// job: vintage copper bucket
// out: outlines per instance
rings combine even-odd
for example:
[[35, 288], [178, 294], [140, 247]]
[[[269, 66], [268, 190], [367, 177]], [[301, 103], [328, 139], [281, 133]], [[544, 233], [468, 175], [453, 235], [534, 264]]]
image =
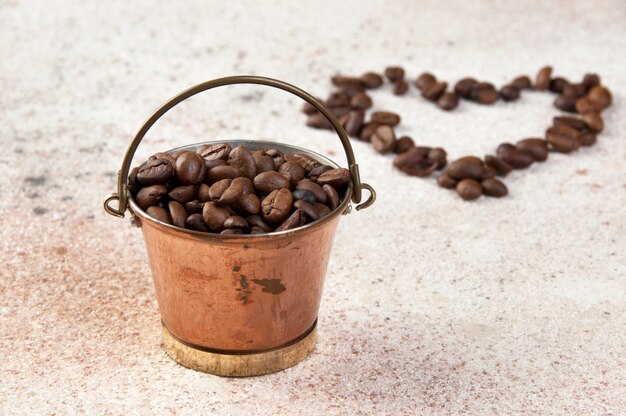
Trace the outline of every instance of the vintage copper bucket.
[[[355, 209], [365, 208], [375, 201], [375, 193], [369, 185], [360, 183], [358, 168], [347, 135], [334, 115], [314, 97], [294, 86], [274, 79], [252, 76], [234, 76], [209, 81], [191, 88], [168, 101], [145, 122], [128, 148], [118, 178], [118, 193], [107, 196], [103, 206], [110, 215], [123, 217], [128, 203], [133, 222], [142, 229], [162, 320], [163, 346], [168, 355], [180, 364], [193, 369], [223, 376], [252, 376], [278, 371], [294, 365], [308, 356], [315, 344], [317, 316], [334, 234], [341, 215], [349, 212], [351, 202], [360, 203], [362, 187], [370, 190], [370, 198]], [[267, 85], [293, 93], [317, 108], [330, 122], [340, 137], [348, 159], [351, 181], [340, 205], [329, 215], [315, 222], [295, 229], [268, 234], [228, 236], [198, 232], [165, 224], [149, 216], [136, 205], [127, 189], [127, 179], [131, 162], [136, 149], [149, 128], [172, 107], [199, 92], [221, 86], [240, 83]], [[272, 142], [229, 140], [229, 143], [244, 144], [250, 148], [273, 147], [283, 151], [305, 153], [325, 164], [337, 167], [334, 162], [313, 152], [290, 145]], [[109, 205], [112, 200], [120, 201], [117, 209]], [[182, 147], [186, 149], [193, 149], [200, 144]]]

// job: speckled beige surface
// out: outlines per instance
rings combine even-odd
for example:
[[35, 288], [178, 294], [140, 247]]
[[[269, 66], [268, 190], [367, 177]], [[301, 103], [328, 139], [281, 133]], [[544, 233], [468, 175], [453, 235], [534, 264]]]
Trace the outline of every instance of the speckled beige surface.
[[[626, 152], [624, 92], [626, 88], [626, 6], [623, 1], [534, 2], [298, 2], [276, 1], [155, 3], [149, 2], [15, 1], [0, 1], [0, 167], [1, 282], [0, 292], [0, 414], [160, 414], [269, 415], [557, 414], [626, 415]], [[329, 91], [328, 77], [337, 72], [380, 70], [389, 63], [404, 65], [412, 78], [426, 68], [451, 82], [468, 74], [500, 84], [521, 73], [531, 73], [550, 62], [558, 73], [576, 80], [588, 71], [597, 71], [615, 93], [615, 105], [604, 114], [607, 127], [598, 144], [570, 156], [552, 155], [549, 161], [506, 178], [511, 197], [464, 203], [429, 180], [406, 177], [391, 168], [391, 162], [362, 143], [353, 144], [364, 179], [379, 191], [378, 203], [370, 209], [344, 218], [337, 234], [319, 319], [319, 341], [313, 354], [303, 363], [281, 373], [254, 379], [221, 379], [176, 366], [161, 350], [159, 316], [140, 232], [101, 211], [102, 196], [111, 191], [126, 145], [144, 118], [168, 97], [202, 80], [237, 73], [256, 73], [284, 79], [320, 95]], [[239, 87], [200, 96], [162, 120], [139, 151], [141, 157], [166, 148], [212, 138], [270, 138], [316, 149], [342, 162], [338, 140], [329, 133], [306, 129], [297, 99], [258, 87]], [[517, 103], [482, 107], [464, 103], [453, 114], [443, 113], [420, 99], [413, 89], [408, 98], [394, 98], [385, 90], [373, 94], [379, 108], [398, 110], [405, 120], [399, 133], [411, 133], [420, 144], [445, 146], [451, 157], [492, 152], [499, 142], [542, 133], [555, 111], [548, 94], [528, 93]]]

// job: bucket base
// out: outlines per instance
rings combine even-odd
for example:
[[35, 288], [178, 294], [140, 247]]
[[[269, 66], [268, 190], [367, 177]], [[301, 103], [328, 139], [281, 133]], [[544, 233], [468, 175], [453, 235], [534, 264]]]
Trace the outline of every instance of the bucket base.
[[162, 323], [162, 331], [163, 347], [168, 356], [179, 364], [191, 369], [220, 376], [233, 377], [241, 377], [256, 376], [280, 371], [293, 366], [303, 360], [313, 351], [317, 337], [316, 322], [301, 336], [283, 346], [266, 351], [251, 353], [237, 353], [231, 354], [195, 348], [178, 340]]

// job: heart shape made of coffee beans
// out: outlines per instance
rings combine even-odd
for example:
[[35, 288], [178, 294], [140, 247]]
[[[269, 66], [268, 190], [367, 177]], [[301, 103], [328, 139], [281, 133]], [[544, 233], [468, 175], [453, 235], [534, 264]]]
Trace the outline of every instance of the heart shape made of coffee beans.
[[[603, 131], [604, 123], [601, 112], [612, 105], [612, 95], [609, 89], [602, 85], [599, 75], [591, 73], [586, 74], [581, 82], [573, 83], [560, 76], [553, 77], [553, 67], [547, 66], [540, 69], [533, 83], [529, 76], [519, 76], [497, 90], [493, 84], [468, 77], [460, 80], [454, 86], [453, 91], [447, 91], [448, 83], [427, 72], [421, 74], [413, 83], [424, 99], [434, 103], [443, 111], [451, 111], [457, 107], [461, 99], [485, 105], [493, 104], [499, 100], [507, 102], [518, 100], [523, 90], [545, 91], [558, 94], [553, 106], [562, 111], [573, 114], [569, 116], [555, 116], [544, 137], [523, 138], [516, 143], [501, 143], [493, 154], [488, 154], [482, 159], [475, 156], [462, 157], [448, 164], [446, 151], [439, 147], [417, 146], [410, 136], [396, 137], [394, 128], [402, 122], [398, 114], [387, 111], [373, 111], [366, 120], [366, 113], [373, 105], [373, 101], [366, 91], [379, 88], [387, 81], [393, 84], [392, 93], [400, 96], [407, 93], [410, 88], [403, 68], [396, 66], [386, 67], [383, 76], [374, 72], [368, 72], [359, 77], [353, 76], [335, 76], [330, 79], [336, 89], [323, 101], [338, 119], [350, 137], [371, 143], [374, 149], [382, 154], [395, 153], [394, 166], [408, 175], [422, 177], [430, 176], [433, 172], [447, 168], [436, 179], [442, 188], [454, 189], [463, 200], [474, 200], [482, 196], [501, 197], [508, 194], [507, 186], [497, 177], [503, 177], [515, 169], [525, 169], [535, 162], [547, 161], [550, 152], [572, 153], [582, 146], [592, 146], [597, 140], [597, 135]], [[307, 102], [301, 110], [308, 116], [307, 125], [314, 128], [333, 129], [327, 119]]]

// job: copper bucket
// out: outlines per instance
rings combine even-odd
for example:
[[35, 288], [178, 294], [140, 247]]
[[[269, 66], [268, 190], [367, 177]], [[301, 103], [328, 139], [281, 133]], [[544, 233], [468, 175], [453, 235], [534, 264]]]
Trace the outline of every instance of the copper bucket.
[[[303, 360], [313, 350], [316, 338], [316, 326], [325, 275], [335, 232], [340, 216], [350, 211], [350, 201], [360, 203], [362, 187], [370, 190], [370, 198], [355, 209], [365, 208], [375, 201], [375, 193], [369, 185], [360, 183], [358, 168], [347, 135], [334, 115], [314, 97], [294, 86], [274, 79], [252, 76], [235, 76], [208, 81], [191, 88], [168, 101], [145, 122], [128, 148], [118, 178], [118, 193], [109, 195], [104, 202], [105, 211], [115, 216], [123, 217], [128, 203], [133, 223], [142, 229], [162, 320], [163, 346], [168, 355], [182, 365], [197, 370], [223, 376], [254, 376], [282, 370]], [[313, 223], [287, 231], [254, 235], [221, 235], [192, 231], [163, 223], [148, 215], [136, 205], [127, 189], [127, 179], [131, 162], [136, 149], [148, 130], [160, 117], [177, 104], [202, 91], [221, 86], [240, 83], [260, 84], [278, 88], [297, 95], [318, 109], [329, 121], [340, 137], [348, 159], [351, 181], [339, 206], [329, 215]], [[244, 144], [250, 148], [274, 147], [284, 152], [301, 152], [335, 168], [336, 163], [316, 153], [290, 145], [272, 142], [228, 140], [229, 143]], [[112, 200], [120, 201], [117, 209], [109, 205]], [[171, 150], [194, 149], [199, 144]]]

